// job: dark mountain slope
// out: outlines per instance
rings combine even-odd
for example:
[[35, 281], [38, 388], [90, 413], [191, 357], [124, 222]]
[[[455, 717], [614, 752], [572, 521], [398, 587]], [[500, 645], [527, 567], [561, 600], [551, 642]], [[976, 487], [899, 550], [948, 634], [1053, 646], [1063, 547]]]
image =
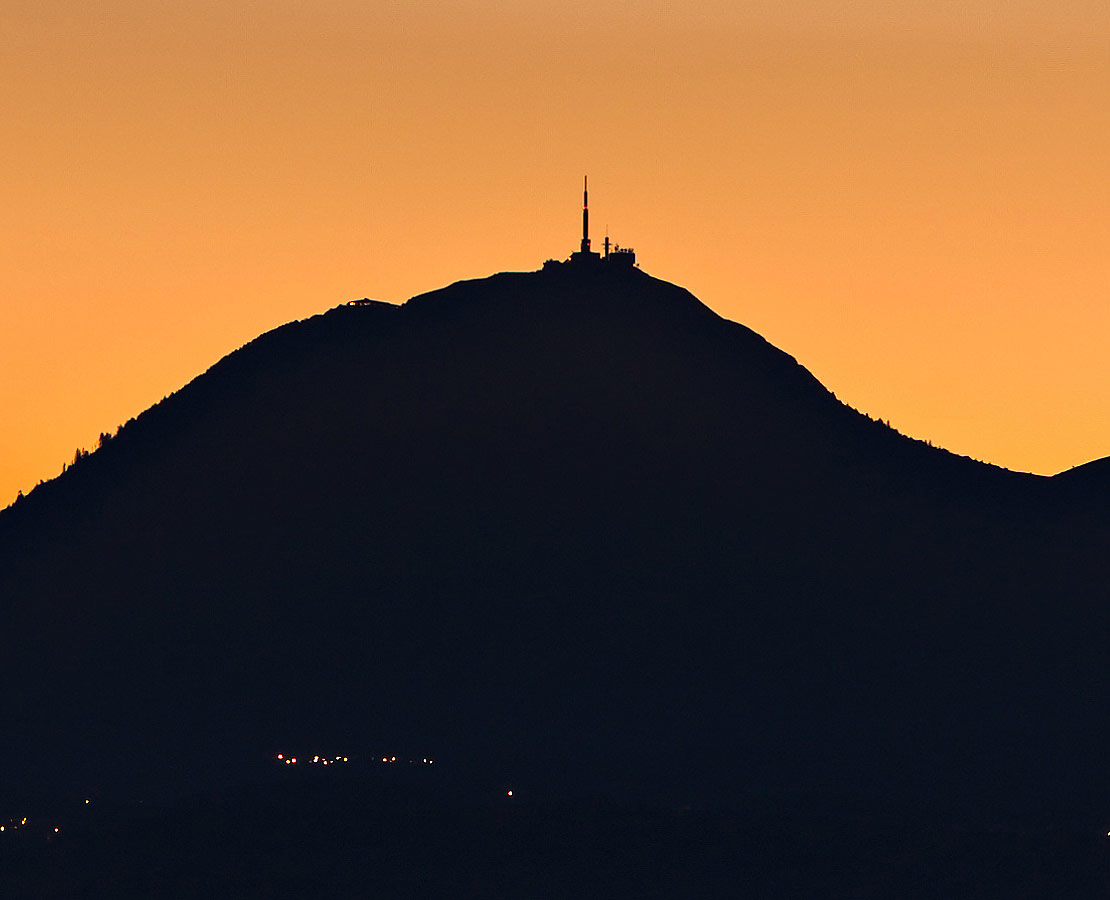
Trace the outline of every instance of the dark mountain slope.
[[347, 306], [264, 335], [128, 425], [104, 447], [0, 516], [0, 589], [4, 615], [3, 769], [13, 789], [173, 791], [241, 774], [277, 746], [407, 747], [560, 790], [721, 794], [765, 786], [1047, 793], [1103, 791], [1099, 742], [1106, 643], [1104, 521], [1091, 512], [1077, 525], [1054, 482], [982, 465], [909, 440], [839, 404], [809, 373], [746, 328], [719, 318], [685, 291], [632, 270], [567, 266], [456, 284], [404, 304]]

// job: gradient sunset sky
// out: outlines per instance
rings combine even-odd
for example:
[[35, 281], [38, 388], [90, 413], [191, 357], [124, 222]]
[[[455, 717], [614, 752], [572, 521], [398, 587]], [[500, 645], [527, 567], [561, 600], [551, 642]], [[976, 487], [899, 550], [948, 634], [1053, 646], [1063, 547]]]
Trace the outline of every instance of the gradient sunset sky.
[[60, 471], [63, 462], [263, 331], [364, 295], [396, 302], [460, 279], [535, 268], [576, 248], [582, 174], [590, 174], [592, 230], [634, 247], [646, 272], [687, 287], [720, 314], [746, 324], [798, 359], [841, 399], [915, 437], [1009, 468], [1048, 474], [1110, 453], [1110, 5], [1103, 0], [762, 0], [554, 2], [473, 0], [81, 0], [7, 0], [0, 9], [4, 192], [0, 254], [0, 506]]

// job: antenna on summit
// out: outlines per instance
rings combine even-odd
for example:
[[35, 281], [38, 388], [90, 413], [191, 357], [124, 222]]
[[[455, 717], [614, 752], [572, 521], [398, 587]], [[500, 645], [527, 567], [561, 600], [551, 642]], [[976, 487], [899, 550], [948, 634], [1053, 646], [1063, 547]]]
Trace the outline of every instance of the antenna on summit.
[[[623, 248], [610, 241], [607, 224], [605, 228], [604, 255], [591, 251], [591, 243], [589, 233], [588, 176], [584, 176], [583, 183], [582, 237], [579, 250], [571, 253], [568, 261], [576, 266], [605, 262], [615, 266], [634, 267], [636, 263], [635, 253], [629, 248]], [[555, 260], [547, 260], [544, 265], [545, 270], [555, 268], [561, 264]]]
[[584, 176], [583, 213], [583, 233], [581, 245], [581, 253], [586, 254], [590, 253], [589, 225], [588, 218], [588, 176]]

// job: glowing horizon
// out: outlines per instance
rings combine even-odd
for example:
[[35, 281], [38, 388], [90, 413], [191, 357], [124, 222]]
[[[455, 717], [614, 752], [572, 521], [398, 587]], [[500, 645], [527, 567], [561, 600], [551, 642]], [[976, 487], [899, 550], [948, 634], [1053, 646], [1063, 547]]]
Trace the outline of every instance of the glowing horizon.
[[645, 272], [686, 287], [721, 315], [748, 325], [800, 362], [843, 401], [919, 439], [1007, 468], [1049, 474], [1110, 454], [1109, 367], [1101, 344], [1110, 327], [1108, 243], [1110, 8], [1082, 1], [1060, 11], [1045, 0], [980, 0], [933, 10], [873, 0], [848, 6], [831, 0], [790, 0], [752, 10], [712, 0], [682, 6], [520, 2], [505, 10], [483, 0], [365, 6], [341, 0], [310, 7], [278, 0], [264, 8], [242, 2], [31, 4], [17, 1], [0, 13], [8, 43], [0, 71], [14, 89], [8, 121], [0, 326], [5, 342], [0, 404], [7, 422], [0, 458], [0, 506], [60, 472], [73, 453], [190, 381], [224, 355], [273, 327], [367, 295], [396, 302], [460, 279], [538, 268], [547, 257], [568, 255], [579, 241], [581, 175], [589, 172], [594, 231], [636, 248]]

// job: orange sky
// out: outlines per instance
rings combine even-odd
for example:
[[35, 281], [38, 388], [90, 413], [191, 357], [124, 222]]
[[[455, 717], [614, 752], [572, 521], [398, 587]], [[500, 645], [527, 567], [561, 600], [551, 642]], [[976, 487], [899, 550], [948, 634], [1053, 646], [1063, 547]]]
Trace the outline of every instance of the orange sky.
[[455, 280], [539, 267], [545, 258], [566, 256], [578, 243], [580, 176], [591, 175], [591, 223], [635, 247], [645, 271], [689, 288], [716, 311], [752, 327], [803, 363], [843, 400], [917, 437], [1011, 468], [1048, 474], [1110, 453], [1110, 363], [1103, 348], [1110, 324], [1110, 5], [1092, 0], [939, 1], [793, 0], [739, 5], [727, 0], [496, 3], [491, 0], [101, 0], [7, 0], [0, 9], [4, 197], [0, 246], [0, 504], [59, 472], [64, 461], [261, 332], [364, 295], [398, 302]]

